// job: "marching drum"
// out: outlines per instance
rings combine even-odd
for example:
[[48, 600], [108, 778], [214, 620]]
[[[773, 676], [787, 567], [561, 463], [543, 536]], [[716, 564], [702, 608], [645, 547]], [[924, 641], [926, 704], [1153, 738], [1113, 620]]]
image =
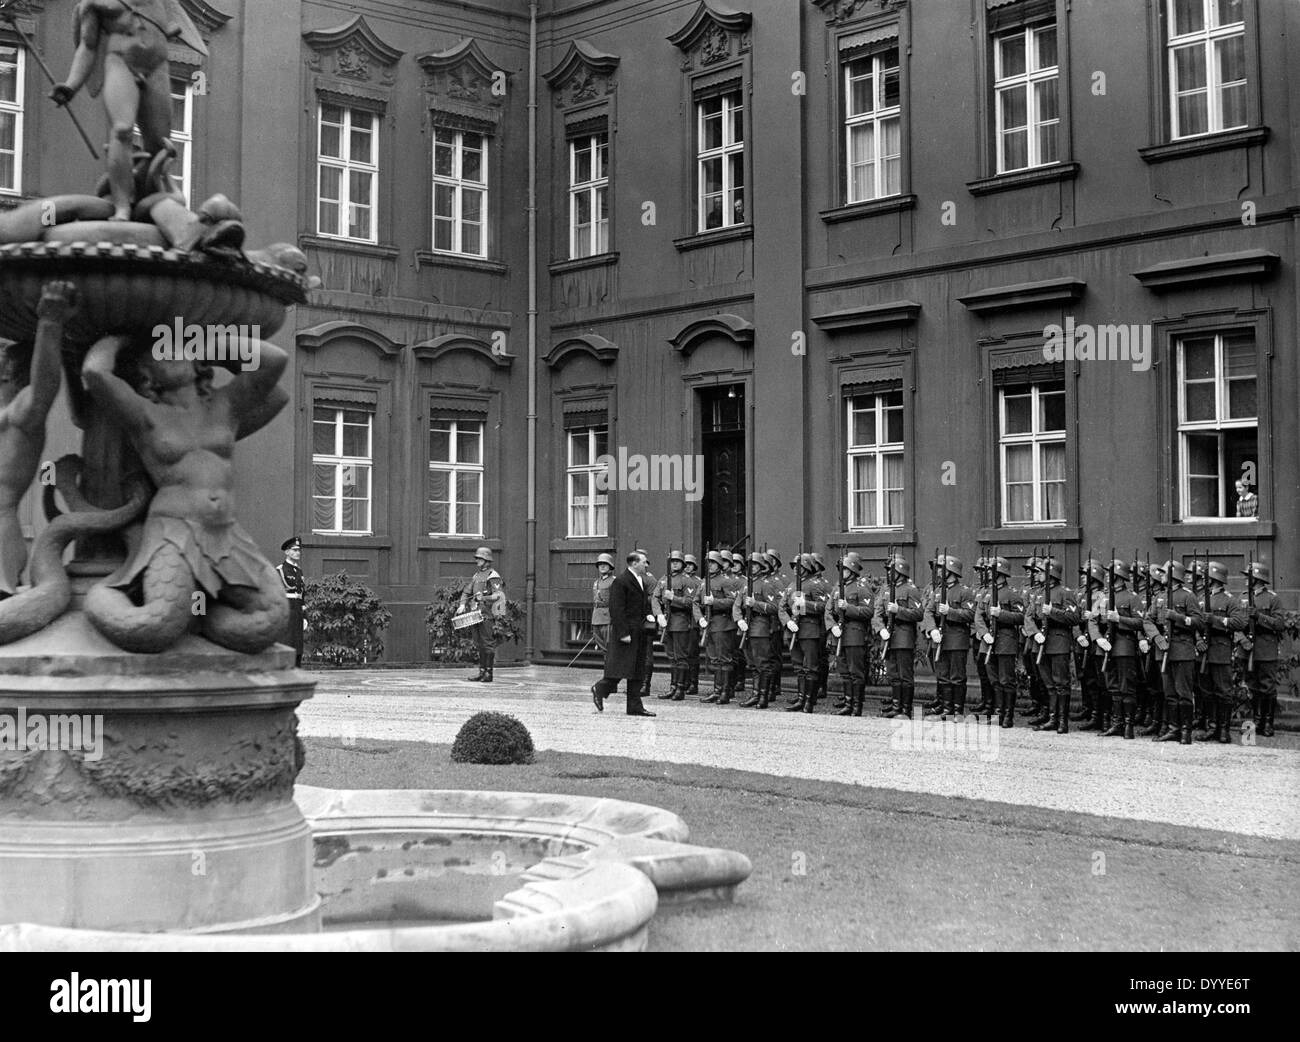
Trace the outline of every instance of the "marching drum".
[[477, 625], [484, 620], [483, 613], [479, 610], [470, 610], [454, 616], [452, 622], [453, 629], [458, 630]]

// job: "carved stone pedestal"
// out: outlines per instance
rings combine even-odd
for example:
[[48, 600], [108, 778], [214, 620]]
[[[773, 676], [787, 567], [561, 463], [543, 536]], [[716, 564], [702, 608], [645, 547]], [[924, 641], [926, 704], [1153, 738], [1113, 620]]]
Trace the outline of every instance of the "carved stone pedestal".
[[303, 762], [294, 708], [312, 693], [313, 684], [293, 666], [293, 652], [279, 644], [254, 657], [232, 652], [191, 634], [164, 655], [132, 654], [113, 647], [75, 610], [33, 636], [0, 648], [0, 923], [30, 923], [126, 931], [237, 932], [318, 931], [320, 904], [313, 887], [311, 832], [293, 800], [293, 784]]

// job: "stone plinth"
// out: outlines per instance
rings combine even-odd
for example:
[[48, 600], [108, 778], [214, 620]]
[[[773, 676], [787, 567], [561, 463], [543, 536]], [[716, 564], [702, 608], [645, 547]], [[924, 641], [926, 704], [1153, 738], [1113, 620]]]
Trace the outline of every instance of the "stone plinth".
[[293, 652], [279, 644], [255, 656], [225, 650], [196, 635], [186, 636], [172, 651], [156, 656], [123, 652], [102, 638], [79, 612], [71, 612], [34, 636], [0, 648], [0, 923], [24, 922], [66, 927], [138, 932], [310, 932], [319, 928], [319, 901], [313, 887], [311, 832], [293, 799], [293, 784], [303, 762], [294, 708], [312, 693], [313, 684], [293, 666]]

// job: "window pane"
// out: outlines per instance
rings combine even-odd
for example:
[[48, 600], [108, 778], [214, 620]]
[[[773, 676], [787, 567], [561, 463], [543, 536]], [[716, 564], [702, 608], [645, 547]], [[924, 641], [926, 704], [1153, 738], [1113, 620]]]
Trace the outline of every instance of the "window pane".
[[313, 496], [313, 514], [312, 527], [316, 530], [334, 530], [334, 499], [330, 497]]
[[466, 504], [476, 507], [481, 501], [481, 474], [473, 471], [461, 471], [456, 474], [457, 502], [461, 504]]
[[582, 146], [575, 146], [573, 158], [573, 184], [579, 184], [589, 182], [592, 178], [592, 158], [590, 148], [584, 145]]
[[448, 219], [452, 218], [454, 214], [454, 207], [455, 189], [450, 185], [435, 185], [434, 194], [434, 211], [436, 216]]
[[[854, 458], [854, 490], [874, 490], [876, 486], [876, 459], [874, 455], [862, 455]], [[868, 522], [874, 523], [874, 518], [867, 518]]]
[[1243, 22], [1242, 0], [1217, 0], [1217, 18], [1216, 23], [1218, 27]]
[[372, 150], [373, 144], [373, 136], [370, 131], [370, 124], [367, 117], [356, 117], [364, 121], [360, 127], [354, 122], [350, 137], [350, 159], [355, 162], [369, 163], [373, 162]]
[[903, 413], [901, 408], [895, 408], [886, 410], [885, 419], [886, 426], [885, 437], [886, 442], [890, 444], [899, 444], [903, 442]]
[[1215, 354], [1213, 338], [1184, 341], [1184, 371], [1186, 379], [1191, 380], [1213, 378], [1215, 374]]
[[998, 49], [1000, 60], [999, 75], [1003, 78], [1022, 74], [1026, 71], [1025, 64], [1025, 37], [1023, 31], [999, 38]]
[[429, 460], [435, 462], [450, 462], [450, 430], [446, 426], [431, 426], [429, 441]]
[[1008, 130], [1025, 126], [1027, 122], [1027, 89], [1024, 85], [1004, 89], [999, 92], [1002, 114], [1003, 127]]
[[1026, 434], [1032, 432], [1032, 405], [1029, 395], [1004, 395], [1004, 434]]
[[1180, 35], [1190, 32], [1199, 31], [1204, 28], [1204, 9], [1203, 0], [1174, 0], [1174, 6], [1173, 31], [1175, 35]]
[[871, 59], [856, 61], [850, 67], [849, 106], [849, 115], [856, 115], [872, 111], [874, 107], [873, 101], [874, 81], [870, 74]]
[[475, 224], [482, 223], [482, 207], [483, 191], [467, 188], [462, 188], [461, 193], [462, 215], [463, 220]]
[[569, 462], [570, 466], [587, 466], [591, 461], [589, 432], [586, 428], [582, 430], [571, 432], [569, 438]]
[[1177, 48], [1174, 52], [1175, 64], [1175, 86], [1177, 91], [1186, 91], [1202, 89], [1207, 85], [1206, 76], [1205, 49], [1199, 44]]
[[343, 438], [343, 455], [354, 457], [369, 457], [369, 425], [361, 426], [345, 423], [342, 430]]
[[1188, 422], [1207, 421], [1216, 420], [1215, 387], [1213, 383], [1187, 384], [1185, 391], [1185, 417]]
[[901, 96], [898, 50], [894, 48], [886, 52], [881, 60], [884, 67], [882, 78], [882, 103], [885, 108], [895, 107], [900, 104]]
[[332, 411], [316, 408], [314, 412], [313, 433], [313, 454], [333, 455], [335, 451], [335, 426]]
[[0, 50], [0, 102], [17, 102], [17, 49], [10, 46], [2, 46]]
[[434, 250], [451, 251], [454, 245], [452, 236], [453, 226], [449, 219], [444, 218], [435, 220], [434, 229]]
[[1257, 396], [1257, 385], [1254, 379], [1228, 381], [1228, 418], [1235, 420], [1253, 418], [1258, 415]]
[[334, 464], [314, 464], [313, 469], [313, 495], [332, 498], [335, 492], [335, 480], [337, 469]]
[[[452, 177], [454, 172], [454, 150], [450, 144], [444, 144], [440, 140], [435, 144], [434, 159], [434, 172], [436, 176]], [[440, 139], [443, 132], [438, 131]]]
[[1010, 483], [1032, 482], [1033, 472], [1033, 447], [1029, 445], [1007, 446], [1006, 453], [1006, 480]]
[[[710, 150], [720, 148], [722, 144], [722, 120], [720, 111], [721, 99], [713, 99], [704, 103], [705, 115], [700, 146], [702, 150]], [[710, 111], [711, 103], [716, 101], [719, 111]]]
[[436, 502], [450, 502], [450, 489], [451, 471], [434, 469], [430, 473], [429, 496], [430, 500]]
[[1037, 110], [1037, 118], [1040, 123], [1058, 119], [1057, 90], [1058, 80], [1054, 77], [1036, 83], [1034, 87]]
[[320, 155], [341, 159], [341, 131], [339, 127], [322, 122], [320, 129]]
[[704, 190], [707, 196], [722, 192], [722, 158], [713, 158], [705, 161], [702, 165], [702, 172], [704, 179]]
[[1065, 397], [1063, 392], [1049, 392], [1040, 394], [1041, 422], [1043, 431], [1065, 431]]
[[1055, 26], [1038, 30], [1034, 35], [1036, 50], [1036, 61], [1035, 68], [1039, 70], [1047, 69], [1057, 65], [1056, 35]]
[[319, 170], [320, 174], [320, 195], [323, 200], [338, 200], [341, 195], [341, 183], [342, 171], [339, 167], [321, 166]]
[[457, 440], [457, 461], [461, 463], [473, 464], [477, 465], [482, 462], [481, 452], [482, 426], [481, 422], [467, 422], [459, 425]]
[[[481, 135], [465, 135], [466, 141], [462, 157], [462, 179], [478, 183], [485, 182], [483, 161], [484, 155]], [[468, 144], [472, 138], [473, 145]]]
[[433, 534], [450, 534], [449, 520], [450, 516], [449, 504], [444, 501], [430, 501], [428, 505], [427, 517], [428, 531]]
[[1059, 482], [1065, 479], [1065, 449], [1063, 443], [1042, 445], [1041, 449], [1040, 464], [1042, 475], [1042, 480], [1050, 482]]
[[744, 114], [743, 107], [736, 103], [731, 110], [731, 116], [730, 139], [731, 143], [736, 144], [743, 143], [744, 139]]
[[851, 443], [855, 446], [872, 446], [876, 444], [876, 434], [877, 420], [873, 397], [865, 400], [871, 404], [865, 408], [860, 408], [856, 404], [853, 413], [854, 426], [851, 437]]

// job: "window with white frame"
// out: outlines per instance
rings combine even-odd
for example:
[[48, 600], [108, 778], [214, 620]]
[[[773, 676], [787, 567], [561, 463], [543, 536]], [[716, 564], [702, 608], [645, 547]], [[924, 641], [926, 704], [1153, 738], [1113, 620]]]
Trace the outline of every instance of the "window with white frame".
[[1167, 34], [1167, 73], [1172, 140], [1244, 127], [1248, 124], [1245, 26], [1242, 0], [1165, 0]]
[[183, 77], [173, 77], [171, 81], [171, 127], [170, 138], [177, 151], [177, 156], [172, 165], [171, 171], [188, 206], [192, 201], [193, 87], [190, 81]]
[[1066, 456], [1065, 390], [1063, 381], [1044, 381], [1003, 387], [999, 391], [1001, 514], [1005, 526], [1065, 522]]
[[1058, 62], [1056, 24], [1050, 22], [1021, 27], [994, 38], [994, 76], [997, 153], [997, 171], [1003, 173], [1059, 162], [1059, 139], [1060, 121], [1058, 93], [1060, 75]]
[[1178, 411], [1181, 519], [1185, 520], [1234, 518], [1236, 514], [1236, 479], [1258, 468], [1258, 355], [1252, 331], [1187, 336], [1177, 343], [1178, 373]]
[[482, 133], [436, 126], [434, 139], [433, 208], [433, 250], [437, 252], [482, 257], [487, 255], [486, 229], [488, 197], [487, 140]]
[[902, 390], [888, 390], [847, 397], [847, 474], [850, 529], [900, 528], [903, 524], [904, 426]]
[[888, 49], [854, 58], [844, 63], [845, 91], [845, 139], [847, 202], [854, 203], [900, 194], [901, 188], [901, 109], [899, 49], [894, 45]]
[[608, 430], [605, 425], [569, 429], [567, 433], [567, 460], [566, 477], [569, 510], [568, 537], [606, 536], [608, 532], [608, 491], [598, 490], [597, 479], [602, 470], [598, 460], [608, 452]]
[[697, 134], [697, 231], [702, 232], [745, 224], [745, 150], [744, 111], [742, 91], [737, 89], [703, 98], [696, 102]]
[[376, 225], [378, 177], [379, 118], [374, 112], [322, 102], [318, 108], [318, 235], [374, 243], [378, 241]]
[[372, 431], [373, 409], [317, 404], [313, 411], [313, 531], [322, 534], [362, 535], [372, 533]]
[[484, 474], [483, 451], [484, 421], [464, 418], [433, 418], [430, 425], [429, 450], [428, 531], [430, 535], [483, 536], [483, 506]]
[[609, 222], [608, 205], [609, 183], [608, 160], [608, 134], [603, 132], [574, 138], [569, 141], [569, 218], [570, 258], [581, 258], [604, 253], [609, 250]]
[[22, 190], [22, 155], [23, 145], [25, 52], [22, 48], [4, 43], [0, 48], [0, 193], [19, 195]]

